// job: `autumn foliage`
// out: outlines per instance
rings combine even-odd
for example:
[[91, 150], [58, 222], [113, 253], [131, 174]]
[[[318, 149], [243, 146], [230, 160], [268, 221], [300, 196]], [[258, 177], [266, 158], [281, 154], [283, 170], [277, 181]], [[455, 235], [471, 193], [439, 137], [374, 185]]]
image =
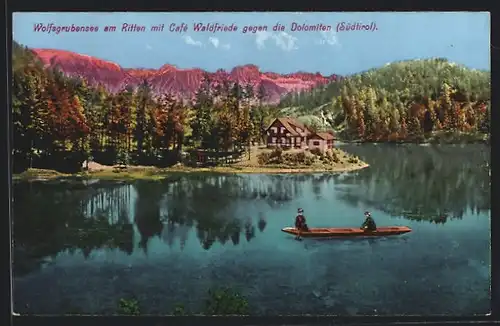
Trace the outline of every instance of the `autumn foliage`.
[[31, 167], [37, 167], [72, 171], [81, 168], [83, 160], [94, 160], [104, 164], [116, 164], [167, 165], [179, 162], [184, 144], [217, 152], [243, 150], [252, 142], [260, 141], [271, 111], [265, 109], [262, 103], [265, 96], [260, 89], [256, 90], [251, 86], [243, 86], [230, 81], [229, 76], [223, 74], [216, 80], [210, 80], [210, 75], [206, 75], [198, 92], [192, 102], [187, 102], [168, 94], [155, 94], [146, 81], [134, 89], [126, 88], [116, 93], [110, 93], [102, 86], [90, 87], [84, 79], [67, 77], [55, 69], [45, 68], [28, 49], [14, 43], [13, 56], [13, 100], [12, 104], [14, 128], [14, 170], [19, 171]]

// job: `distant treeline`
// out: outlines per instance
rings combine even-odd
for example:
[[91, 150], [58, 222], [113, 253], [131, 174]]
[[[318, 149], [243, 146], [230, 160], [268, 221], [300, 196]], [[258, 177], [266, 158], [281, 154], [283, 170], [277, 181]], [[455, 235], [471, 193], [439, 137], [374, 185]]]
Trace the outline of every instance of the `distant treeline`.
[[473, 70], [449, 62], [445, 59], [430, 59], [398, 62], [387, 65], [381, 68], [350, 76], [324, 86], [320, 86], [308, 91], [290, 94], [284, 97], [280, 103], [279, 107], [298, 107], [300, 113], [306, 115], [321, 113], [328, 118], [331, 125], [335, 127], [343, 126], [346, 138], [370, 141], [405, 140], [413, 141], [422, 139], [426, 134], [436, 131], [489, 133], [490, 128], [491, 88], [491, 77], [489, 72]]

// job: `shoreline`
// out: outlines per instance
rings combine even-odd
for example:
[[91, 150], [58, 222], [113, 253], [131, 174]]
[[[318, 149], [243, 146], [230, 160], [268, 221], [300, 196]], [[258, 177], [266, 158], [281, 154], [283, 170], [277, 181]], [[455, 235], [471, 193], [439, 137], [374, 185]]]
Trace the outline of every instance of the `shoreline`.
[[444, 142], [424, 141], [420, 142], [402, 141], [370, 141], [348, 140], [338, 140], [337, 145], [345, 145], [349, 144], [360, 145], [366, 144], [373, 145], [391, 145], [395, 146], [402, 145], [411, 145], [420, 146], [424, 145], [428, 146], [432, 145], [439, 146], [457, 146], [478, 145], [482, 145], [491, 146], [491, 142], [488, 140], [484, 141], [462, 142]]
[[[12, 182], [31, 181], [36, 181], [40, 182], [57, 180], [64, 181], [106, 180], [113, 181], [156, 180], [164, 180], [176, 175], [189, 174], [290, 174], [308, 174], [321, 173], [326, 174], [330, 173], [334, 174], [361, 170], [370, 166], [367, 163], [360, 160], [356, 163], [349, 163], [344, 161], [336, 165], [328, 166], [281, 166], [271, 165], [263, 166], [234, 164], [236, 165], [209, 167], [189, 167], [182, 165], [177, 165], [166, 168], [161, 168], [153, 166], [132, 166], [122, 169], [116, 169], [118, 166], [103, 166], [100, 168], [74, 173], [65, 173], [50, 169], [42, 169], [34, 168], [12, 175]], [[408, 145], [425, 146], [455, 146], [479, 144], [486, 145], [491, 145], [488, 143], [441, 143], [423, 142], [419, 143], [403, 142], [384, 142], [348, 141], [343, 140], [338, 142], [338, 145], [360, 145], [364, 144], [402, 146]]]
[[377, 140], [355, 139], [342, 139], [340, 136], [337, 140], [339, 144], [380, 144], [403, 145], [413, 144], [414, 145], [469, 145], [478, 144], [491, 145], [490, 134], [475, 132], [477, 133], [456, 133], [444, 132], [436, 132], [431, 136], [425, 136], [418, 140], [403, 139], [401, 140]]
[[12, 182], [27, 181], [43, 181], [66, 180], [70, 179], [75, 180], [88, 180], [92, 179], [124, 181], [131, 180], [163, 180], [174, 175], [185, 174], [207, 173], [220, 174], [284, 174], [313, 173], [339, 173], [356, 171], [369, 167], [368, 163], [360, 162], [358, 163], [340, 167], [333, 166], [328, 168], [304, 167], [269, 167], [235, 166], [209, 167], [194, 168], [182, 166], [166, 168], [146, 167], [137, 168], [133, 167], [119, 171], [110, 170], [112, 169], [87, 172], [73, 173], [63, 173], [47, 169], [29, 169], [22, 173], [12, 175]]

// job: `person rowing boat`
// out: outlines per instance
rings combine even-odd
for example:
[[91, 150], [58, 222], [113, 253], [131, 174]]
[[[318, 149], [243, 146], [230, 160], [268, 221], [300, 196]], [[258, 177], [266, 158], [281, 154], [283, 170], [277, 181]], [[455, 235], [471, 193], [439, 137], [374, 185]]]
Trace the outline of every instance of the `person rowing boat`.
[[370, 212], [366, 211], [364, 214], [366, 218], [361, 227], [362, 230], [367, 231], [372, 231], [372, 232], [377, 230], [377, 227], [375, 222], [373, 218], [372, 217]]
[[299, 212], [298, 213], [295, 220], [295, 226], [297, 230], [297, 234], [296, 239], [299, 240], [301, 239], [301, 234], [302, 232], [306, 232], [308, 231], [308, 227], [306, 221], [306, 219], [303, 213], [304, 213], [304, 210], [301, 208], [299, 208], [297, 212]]

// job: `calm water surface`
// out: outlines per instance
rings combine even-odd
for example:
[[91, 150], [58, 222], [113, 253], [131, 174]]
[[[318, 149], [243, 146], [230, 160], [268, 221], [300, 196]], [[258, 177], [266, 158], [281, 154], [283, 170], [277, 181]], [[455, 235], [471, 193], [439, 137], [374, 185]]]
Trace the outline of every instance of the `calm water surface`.
[[[191, 311], [201, 311], [208, 289], [229, 285], [248, 298], [252, 313], [263, 315], [286, 314], [425, 314], [483, 315], [489, 311], [490, 259], [490, 179], [486, 165], [489, 161], [489, 147], [477, 146], [405, 147], [365, 145], [359, 146], [346, 145], [345, 149], [359, 156], [371, 165], [367, 170], [335, 175], [184, 175], [162, 182], [139, 181], [130, 183], [92, 182], [86, 185], [71, 183], [19, 183], [14, 186], [14, 292], [15, 310], [20, 313], [51, 314], [79, 313], [114, 314], [118, 299], [134, 296], [140, 301], [143, 314], [170, 314], [176, 304], [183, 304]], [[363, 223], [363, 210], [371, 210], [378, 225], [407, 225], [413, 229], [412, 233], [397, 237], [366, 240], [305, 240], [299, 243], [279, 229], [292, 225], [297, 207], [303, 207], [310, 227], [349, 227]]]

